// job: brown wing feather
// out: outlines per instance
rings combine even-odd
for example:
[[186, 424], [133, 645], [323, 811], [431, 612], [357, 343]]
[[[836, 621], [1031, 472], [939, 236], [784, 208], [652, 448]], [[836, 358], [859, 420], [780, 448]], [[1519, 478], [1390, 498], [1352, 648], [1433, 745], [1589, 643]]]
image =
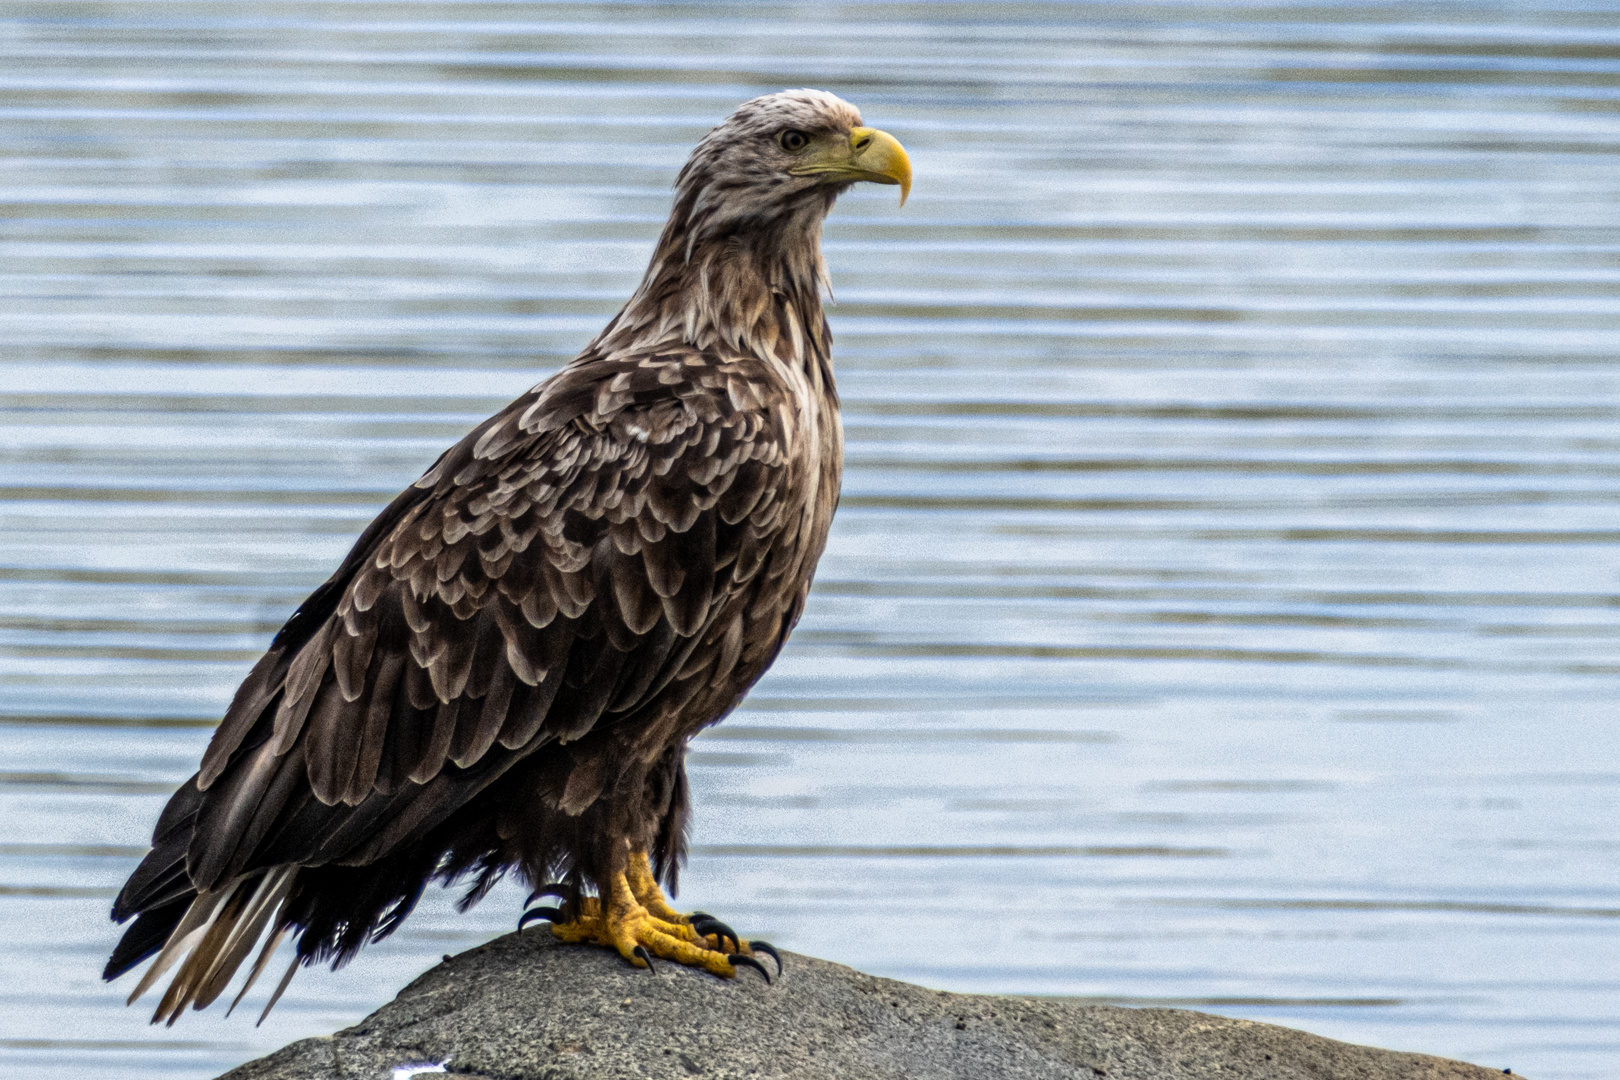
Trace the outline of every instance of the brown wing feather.
[[[765, 405], [775, 397], [770, 370], [754, 360], [729, 363], [677, 353], [577, 363], [479, 426], [369, 527], [339, 572], [303, 608], [243, 685], [205, 758], [198, 782], [203, 801], [187, 862], [195, 885], [204, 889], [257, 867], [288, 862], [369, 861], [442, 819], [518, 759], [586, 734], [604, 715], [631, 716], [658, 695], [664, 716], [745, 659], [740, 626], [708, 630], [717, 612], [759, 574], [783, 517], [774, 497], [793, 434], [790, 413]], [[581, 775], [562, 797], [569, 810], [594, 797], [601, 783]]]

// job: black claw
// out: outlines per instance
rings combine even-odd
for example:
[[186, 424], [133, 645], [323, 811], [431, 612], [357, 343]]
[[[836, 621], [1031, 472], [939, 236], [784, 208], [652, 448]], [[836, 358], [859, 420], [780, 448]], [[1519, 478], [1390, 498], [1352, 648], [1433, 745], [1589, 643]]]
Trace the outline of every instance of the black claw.
[[695, 911], [688, 914], [689, 921], [695, 922], [699, 920], [712, 920], [714, 917], [708, 913], [700, 911]]
[[723, 947], [729, 938], [733, 952], [741, 948], [741, 941], [736, 932], [726, 924], [710, 917], [699, 920], [694, 920], [692, 924], [695, 931], [701, 936], [715, 935]]
[[727, 956], [728, 961], [734, 966], [746, 966], [757, 970], [765, 980], [767, 984], [771, 984], [771, 976], [763, 965], [753, 957], [738, 952]]
[[649, 972], [656, 974], [651, 954], [644, 946], [638, 944], [633, 951], [633, 955], [643, 960]]
[[769, 942], [753, 940], [748, 943], [751, 950], [764, 953], [769, 956], [775, 961], [778, 976], [782, 975], [783, 967], [781, 957], [775, 948]]
[[523, 912], [518, 922], [518, 929], [522, 930], [528, 923], [543, 920], [558, 924], [565, 922], [561, 908], [545, 907], [536, 907]]
[[565, 884], [553, 882], [541, 886], [531, 893], [525, 902], [525, 906], [533, 903], [538, 899], [546, 896], [567, 900], [571, 894], [569, 889]]

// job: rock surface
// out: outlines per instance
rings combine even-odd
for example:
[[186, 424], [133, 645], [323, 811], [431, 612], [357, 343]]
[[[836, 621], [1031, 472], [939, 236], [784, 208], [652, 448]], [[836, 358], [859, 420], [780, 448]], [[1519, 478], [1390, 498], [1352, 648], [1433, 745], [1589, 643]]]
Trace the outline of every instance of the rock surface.
[[1435, 1057], [1355, 1046], [1285, 1028], [1180, 1010], [1124, 1008], [1049, 1000], [951, 994], [866, 975], [826, 961], [784, 952], [787, 973], [770, 986], [749, 970], [730, 982], [661, 962], [657, 975], [631, 968], [607, 950], [557, 945], [543, 926], [498, 939], [433, 968], [360, 1024], [330, 1037], [305, 1040], [227, 1073], [221, 1080], [386, 1080], [400, 1064], [447, 1062], [447, 1080], [604, 1080], [621, 1077], [798, 1080], [1047, 1080], [1207, 1080], [1213, 1076], [1247, 1080], [1499, 1080], [1503, 1072]]

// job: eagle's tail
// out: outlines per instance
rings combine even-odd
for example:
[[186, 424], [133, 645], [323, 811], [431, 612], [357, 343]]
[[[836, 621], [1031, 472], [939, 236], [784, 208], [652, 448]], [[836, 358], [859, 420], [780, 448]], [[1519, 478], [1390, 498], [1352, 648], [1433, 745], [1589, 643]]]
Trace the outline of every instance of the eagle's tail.
[[[218, 998], [267, 927], [271, 929], [243, 987], [231, 1004], [232, 1010], [257, 980], [291, 926], [278, 917], [299, 868], [291, 863], [247, 876], [221, 888], [195, 894], [172, 927], [155, 959], [127, 999], [131, 1005], [178, 962], [179, 966], [160, 1001], [151, 1022], [172, 1024], [187, 1007], [204, 1008]], [[288, 985], [300, 959], [296, 957], [260, 1017], [262, 1023]], [[141, 929], [139, 920], [129, 936]], [[180, 901], [168, 907], [178, 912]]]

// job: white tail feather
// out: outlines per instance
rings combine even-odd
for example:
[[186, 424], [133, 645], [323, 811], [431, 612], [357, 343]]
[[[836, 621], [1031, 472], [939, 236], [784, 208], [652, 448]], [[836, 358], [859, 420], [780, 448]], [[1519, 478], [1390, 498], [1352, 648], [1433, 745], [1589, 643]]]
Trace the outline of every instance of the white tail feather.
[[217, 999], [256, 942], [290, 886], [296, 867], [288, 866], [272, 870], [263, 877], [207, 972], [202, 977], [196, 996], [195, 1008], [203, 1009]]
[[289, 928], [284, 925], [279, 927], [268, 937], [243, 986], [227, 1009], [226, 1017], [230, 1015], [256, 982], [288, 932]]
[[280, 982], [265, 1007], [255, 1025], [256, 1027], [262, 1024], [289, 985], [300, 964], [300, 957], [295, 955]]
[[[236, 1001], [251, 987], [290, 928], [279, 925], [279, 915], [297, 873], [296, 865], [271, 868], [256, 878], [245, 878], [196, 897], [128, 999], [132, 1005], [174, 965], [180, 963], [151, 1020], [154, 1024], [166, 1019], [171, 1026], [189, 1004], [201, 1010], [218, 998], [261, 936], [272, 930]], [[290, 980], [290, 972], [272, 999], [272, 1006]]]

